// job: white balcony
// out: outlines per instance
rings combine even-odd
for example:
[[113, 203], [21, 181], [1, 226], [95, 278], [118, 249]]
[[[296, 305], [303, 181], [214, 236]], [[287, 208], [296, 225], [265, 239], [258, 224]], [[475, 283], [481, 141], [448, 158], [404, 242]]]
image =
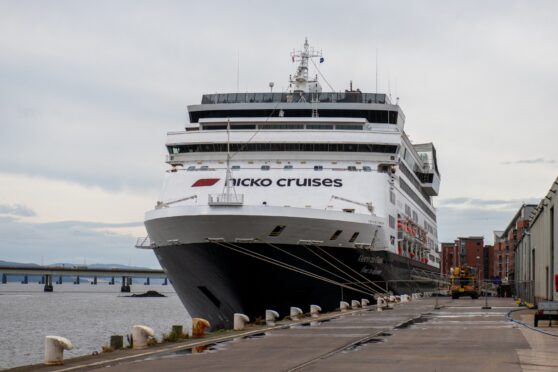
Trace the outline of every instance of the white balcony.
[[230, 194], [223, 193], [219, 194], [208, 194], [208, 206], [242, 206], [244, 201], [244, 194]]

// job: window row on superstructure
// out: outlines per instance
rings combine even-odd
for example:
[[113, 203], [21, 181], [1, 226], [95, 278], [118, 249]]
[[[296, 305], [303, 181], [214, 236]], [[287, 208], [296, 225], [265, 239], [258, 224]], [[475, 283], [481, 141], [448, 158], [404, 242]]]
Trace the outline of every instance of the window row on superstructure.
[[399, 178], [399, 180], [400, 186], [404, 193], [408, 195], [425, 213], [435, 221], [436, 221], [436, 215], [431, 209], [412, 189], [402, 178]]
[[[291, 123], [286, 124], [231, 124], [229, 127], [230, 130], [362, 130], [364, 129], [363, 125], [355, 124], [313, 124]], [[200, 126], [200, 130], [227, 130], [227, 124], [204, 124]]]
[[[263, 171], [276, 170], [282, 169], [285, 170], [307, 170], [312, 169], [315, 171], [334, 170], [332, 171], [366, 172], [381, 171], [376, 170], [369, 166], [362, 166], [362, 169], [355, 166], [350, 165], [342, 168], [340, 167], [332, 168], [321, 165], [315, 165], [312, 167], [305, 167], [307, 168], [299, 167], [295, 167], [291, 164], [287, 164], [281, 167], [264, 164], [258, 167], [243, 166], [237, 165], [232, 165], [230, 169], [234, 171], [242, 169], [247, 170], [252, 170], [259, 169]], [[203, 165], [197, 168], [195, 165], [190, 165], [184, 170], [189, 171], [214, 171], [218, 169], [227, 169], [225, 168], [211, 167], [207, 165]], [[174, 168], [169, 172], [174, 172], [178, 170]]]
[[381, 104], [390, 103], [385, 94], [354, 92], [331, 92], [309, 93], [232, 93], [208, 94], [202, 96], [202, 104], [220, 104], [243, 103], [264, 103], [281, 102], [285, 103], [308, 102], [312, 102], [314, 99], [324, 103], [334, 102], [357, 103], [377, 103]]
[[429, 202], [430, 202], [431, 198], [423, 189], [421, 184], [416, 175], [413, 173], [405, 166], [403, 162], [400, 162], [398, 165], [400, 170], [415, 187], [416, 189], [420, 191], [423, 197]]
[[[189, 115], [191, 123], [197, 123], [200, 119], [221, 118], [255, 118], [278, 117], [297, 117], [301, 118], [306, 117], [313, 117], [313, 111], [310, 104], [309, 107], [304, 109], [280, 108], [265, 108], [222, 109], [211, 110], [206, 108], [197, 110], [190, 108]], [[364, 118], [370, 123], [398, 124], [398, 111], [394, 110], [375, 110], [343, 108], [331, 109], [319, 108], [319, 117], [350, 118]]]
[[287, 152], [349, 152], [372, 153], [386, 153], [393, 154], [397, 152], [397, 145], [377, 144], [317, 143], [217, 143], [210, 143], [206, 144], [191, 144], [171, 145], [167, 146], [169, 154], [195, 153], [204, 152], [227, 152], [228, 149], [231, 152], [276, 152], [280, 151]]

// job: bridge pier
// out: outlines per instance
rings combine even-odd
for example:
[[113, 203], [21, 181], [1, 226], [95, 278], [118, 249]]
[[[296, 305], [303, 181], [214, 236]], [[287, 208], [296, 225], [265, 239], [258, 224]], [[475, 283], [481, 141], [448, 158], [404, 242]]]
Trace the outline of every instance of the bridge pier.
[[80, 275], [76, 276], [76, 280], [74, 282], [75, 285], [79, 285], [80, 283], [80, 276], [78, 276]]
[[28, 284], [28, 275], [24, 275], [24, 277], [21, 283], [24, 284]]
[[130, 292], [131, 290], [130, 286], [131, 282], [131, 278], [126, 276], [122, 276], [121, 292], [126, 293]]
[[1, 279], [2, 284], [7, 284], [7, 276], [6, 274], [2, 274], [2, 281]]
[[61, 274], [56, 282], [56, 284], [60, 284], [60, 286], [63, 282], [63, 281]]
[[42, 275], [38, 283], [39, 284], [45, 284], [45, 275]]
[[114, 285], [115, 283], [115, 277], [113, 277], [115, 276], [111, 277], [111, 279], [108, 284], [110, 285]]
[[93, 280], [91, 283], [91, 285], [97, 285], [97, 276], [95, 276], [94, 275]]
[[48, 274], [44, 276], [44, 292], [53, 292], [52, 277], [52, 275], [48, 275]]
[[150, 278], [148, 277], [147, 276], [146, 281], [144, 284], [145, 285], [150, 285]]

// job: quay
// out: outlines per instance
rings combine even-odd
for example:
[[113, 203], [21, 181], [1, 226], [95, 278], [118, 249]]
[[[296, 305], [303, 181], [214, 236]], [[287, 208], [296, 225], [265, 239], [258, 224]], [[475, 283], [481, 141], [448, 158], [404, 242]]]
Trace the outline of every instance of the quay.
[[[241, 371], [250, 370], [273, 371], [453, 371], [558, 371], [558, 357], [554, 356], [558, 345], [558, 338], [537, 332], [511, 320], [516, 319], [532, 325], [533, 315], [531, 310], [519, 307], [510, 298], [490, 298], [490, 309], [482, 309], [484, 301], [465, 298], [453, 300], [443, 297], [421, 299], [396, 305], [392, 310], [376, 311], [376, 306], [339, 313], [324, 314], [318, 318], [306, 318], [300, 321], [283, 321], [272, 327], [251, 325], [243, 331], [214, 332], [203, 338], [195, 338], [181, 342], [160, 344], [144, 350], [124, 350], [65, 360], [65, 366], [50, 367], [37, 365], [16, 368], [12, 371], [149, 371], [216, 370]], [[552, 332], [552, 327], [545, 330]]]
[[96, 285], [98, 282], [98, 278], [109, 278], [109, 284], [114, 285], [116, 282], [115, 278], [121, 278], [121, 292], [130, 292], [130, 287], [132, 284], [132, 278], [136, 277], [145, 278], [145, 284], [150, 285], [150, 279], [158, 278], [163, 280], [163, 286], [168, 283], [166, 274], [163, 270], [149, 269], [121, 268], [89, 268], [86, 266], [53, 266], [21, 265], [19, 266], [0, 266], [1, 283], [6, 284], [9, 275], [16, 275], [23, 276], [22, 284], [28, 284], [28, 277], [33, 275], [41, 277], [40, 284], [44, 284], [44, 292], [51, 292], [54, 290], [53, 283], [53, 278], [56, 278], [55, 284], [62, 284], [62, 277], [70, 276], [75, 278], [74, 284], [80, 284], [80, 278], [85, 277], [92, 278], [91, 284]]

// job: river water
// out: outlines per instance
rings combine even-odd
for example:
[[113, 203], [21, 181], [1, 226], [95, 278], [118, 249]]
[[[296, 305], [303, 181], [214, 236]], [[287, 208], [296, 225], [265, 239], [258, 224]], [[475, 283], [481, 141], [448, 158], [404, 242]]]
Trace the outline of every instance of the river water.
[[44, 355], [44, 336], [49, 335], [65, 336], [73, 343], [74, 349], [70, 351], [65, 351], [65, 358], [90, 354], [101, 349], [102, 345], [108, 344], [111, 335], [118, 334], [123, 335], [130, 334], [133, 325], [140, 324], [149, 326], [155, 330], [157, 338], [161, 339], [162, 333], [168, 333], [174, 324], [182, 324], [186, 328], [191, 326], [191, 319], [171, 286], [153, 285], [132, 285], [132, 293], [142, 293], [148, 290], [155, 290], [167, 296], [158, 298], [138, 298], [124, 297], [130, 295], [120, 293], [120, 285], [109, 286], [105, 283], [96, 285], [84, 284], [76, 285], [70, 284], [54, 285], [54, 293], [44, 293], [42, 284], [0, 284], [0, 369], [42, 362]]

